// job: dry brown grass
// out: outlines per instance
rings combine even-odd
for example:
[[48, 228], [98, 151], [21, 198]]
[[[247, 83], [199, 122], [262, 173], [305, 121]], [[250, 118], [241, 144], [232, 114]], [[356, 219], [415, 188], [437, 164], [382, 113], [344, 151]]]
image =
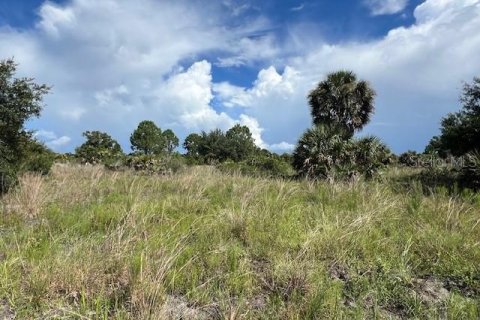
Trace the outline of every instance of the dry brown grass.
[[20, 176], [18, 184], [12, 193], [7, 194], [3, 200], [7, 213], [15, 214], [28, 219], [37, 217], [43, 209], [52, 199], [52, 192], [46, 186], [45, 177], [38, 174], [31, 173], [27, 173], [21, 176]]

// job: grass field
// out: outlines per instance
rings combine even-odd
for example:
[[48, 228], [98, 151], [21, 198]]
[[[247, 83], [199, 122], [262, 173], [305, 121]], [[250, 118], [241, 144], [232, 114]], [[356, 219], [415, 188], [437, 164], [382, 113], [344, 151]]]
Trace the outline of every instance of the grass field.
[[480, 315], [480, 195], [468, 191], [454, 196], [443, 189], [426, 194], [420, 184], [399, 179], [406, 174], [395, 169], [379, 180], [353, 184], [278, 180], [224, 174], [211, 167], [190, 167], [179, 173], [167, 176], [149, 176], [127, 172], [114, 172], [95, 167], [56, 165], [50, 177], [24, 176], [16, 190], [1, 199], [0, 232], [0, 319], [215, 319], [398, 319], [405, 318], [478, 319]]

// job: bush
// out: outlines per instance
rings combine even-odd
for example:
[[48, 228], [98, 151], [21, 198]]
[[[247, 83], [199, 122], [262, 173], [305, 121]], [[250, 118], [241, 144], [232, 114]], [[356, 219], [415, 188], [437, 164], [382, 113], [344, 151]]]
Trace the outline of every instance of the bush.
[[460, 171], [458, 179], [461, 186], [463, 187], [470, 188], [476, 190], [480, 190], [480, 152], [473, 152], [465, 155], [465, 163]]
[[127, 167], [139, 171], [146, 172], [154, 174], [168, 174], [175, 173], [179, 171], [185, 167], [186, 163], [182, 156], [178, 154], [173, 154], [165, 156], [141, 155], [133, 155], [127, 156], [125, 163]]
[[75, 150], [76, 157], [83, 163], [96, 164], [104, 164], [108, 166], [116, 166], [121, 163], [124, 155], [119, 143], [106, 133], [98, 131], [87, 131], [82, 134], [87, 140]]
[[10, 188], [16, 184], [17, 180], [17, 176], [25, 172], [35, 172], [43, 175], [48, 174], [54, 162], [55, 157], [55, 153], [50, 150], [44, 145], [27, 135], [23, 141], [18, 143], [19, 154], [17, 154], [15, 161], [9, 161], [9, 152], [5, 149], [0, 157], [0, 194], [7, 192]]
[[352, 178], [362, 175], [368, 178], [372, 177], [384, 166], [392, 162], [391, 152], [385, 144], [375, 137], [369, 137], [358, 139], [348, 138], [331, 127], [321, 126], [316, 126], [305, 133], [300, 140], [294, 153], [294, 167], [300, 174], [309, 178], [319, 179], [339, 179]]
[[353, 165], [352, 143], [336, 130], [328, 126], [316, 126], [307, 130], [300, 139], [293, 155], [293, 166], [300, 175], [315, 179], [320, 178], [331, 178], [338, 175], [344, 175], [349, 171]]
[[24, 172], [26, 171], [31, 172], [35, 172], [44, 175], [49, 173], [52, 166], [55, 160], [55, 153], [50, 150], [43, 144], [35, 140], [29, 140], [24, 147], [25, 153], [24, 161], [22, 162], [20, 167], [20, 171]]
[[354, 170], [368, 178], [372, 178], [380, 169], [386, 165], [390, 164], [394, 161], [390, 149], [376, 137], [371, 136], [363, 138], [354, 141], [353, 145], [355, 154], [355, 161]]
[[0, 195], [1, 195], [7, 192], [16, 182], [17, 173], [14, 167], [11, 165], [4, 163], [0, 165]]
[[269, 156], [261, 155], [256, 156], [242, 162], [227, 161], [216, 166], [222, 171], [231, 173], [235, 172], [239, 172], [246, 175], [277, 178], [287, 178], [293, 176], [295, 173], [291, 164], [286, 160], [280, 156], [273, 154], [267, 155]]
[[399, 157], [398, 161], [401, 165], [409, 167], [416, 167], [419, 161], [419, 155], [417, 152], [409, 150], [409, 151], [402, 153]]

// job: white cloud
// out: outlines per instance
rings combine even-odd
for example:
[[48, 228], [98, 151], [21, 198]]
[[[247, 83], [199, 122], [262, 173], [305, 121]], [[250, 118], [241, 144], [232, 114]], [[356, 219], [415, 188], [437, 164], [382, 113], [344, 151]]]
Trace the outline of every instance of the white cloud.
[[270, 149], [272, 150], [280, 153], [291, 152], [294, 150], [295, 146], [296, 145], [285, 142], [281, 142], [281, 143], [270, 145]]
[[[19, 65], [19, 75], [34, 76], [38, 82], [53, 84], [52, 94], [46, 97], [46, 107], [40, 120], [35, 122], [35, 126], [49, 128], [59, 132], [65, 132], [73, 138], [73, 143], [78, 144], [82, 141], [81, 132], [88, 130], [100, 130], [107, 131], [124, 145], [128, 145], [129, 134], [140, 120], [152, 119], [162, 127], [171, 126], [181, 137], [194, 130], [209, 130], [217, 127], [227, 129], [239, 120], [224, 113], [215, 111], [211, 105], [213, 99], [211, 65], [205, 61], [196, 62], [198, 55], [214, 50], [222, 57], [236, 59], [243, 64], [256, 59], [262, 59], [275, 53], [268, 47], [273, 44], [273, 39], [267, 35], [260, 37], [252, 37], [268, 27], [268, 20], [262, 17], [254, 18], [240, 18], [233, 28], [226, 25], [233, 18], [224, 15], [224, 6], [220, 3], [194, 3], [184, 0], [143, 0], [126, 2], [117, 0], [71, 0], [62, 5], [47, 1], [38, 9], [39, 20], [34, 29], [20, 31], [5, 27], [0, 30], [0, 56], [9, 57], [14, 56]], [[231, 16], [241, 16], [249, 7], [241, 5], [231, 7]], [[191, 65], [187, 70], [182, 70], [179, 63]], [[265, 53], [256, 57], [256, 46]]]
[[279, 56], [281, 53], [275, 44], [276, 40], [274, 36], [270, 34], [268, 35], [249, 37], [242, 37], [230, 51], [228, 57], [219, 57], [216, 66], [223, 67], [236, 67], [248, 65], [255, 61], [272, 60]]
[[370, 8], [372, 15], [386, 15], [395, 14], [401, 12], [405, 9], [408, 4], [408, 0], [364, 0], [365, 5], [366, 5]]
[[290, 11], [296, 12], [294, 11], [300, 11], [304, 9], [305, 5], [304, 3], [300, 4], [300, 5], [290, 8]]
[[61, 147], [65, 146], [69, 144], [71, 140], [71, 138], [67, 136], [64, 136], [58, 137], [54, 132], [46, 130], [39, 130], [34, 133], [34, 137], [38, 138], [41, 141], [45, 142], [46, 145], [50, 148], [54, 150], [56, 150]]
[[212, 85], [211, 64], [204, 60], [194, 63], [188, 70], [172, 75], [155, 93], [159, 104], [168, 102], [164, 111], [166, 119], [173, 123], [186, 129], [201, 130], [205, 130], [215, 128], [228, 129], [234, 124], [234, 120], [224, 113], [217, 113], [211, 106], [211, 102], [214, 97], [212, 90]]
[[258, 122], [255, 118], [243, 114], [241, 115], [240, 116], [240, 124], [248, 127], [249, 128], [256, 145], [261, 148], [268, 148], [268, 145], [263, 141], [262, 137], [262, 133], [265, 129], [261, 128]]
[[286, 63], [290, 66], [281, 75], [273, 68], [261, 70], [252, 88], [240, 88], [225, 84], [217, 87], [218, 95], [226, 105], [246, 107], [247, 114], [255, 117], [264, 129], [263, 136], [266, 141], [284, 141], [293, 144], [310, 122], [309, 111], [306, 99], [308, 92], [329, 72], [345, 69], [353, 70], [360, 78], [368, 80], [377, 91], [376, 113], [370, 126], [364, 132], [379, 135], [398, 152], [411, 148], [421, 150], [438, 130], [440, 118], [447, 113], [458, 109], [458, 99], [462, 81], [469, 81], [480, 74], [480, 60], [478, 56], [480, 49], [480, 0], [428, 0], [415, 10], [416, 23], [409, 27], [402, 27], [392, 30], [382, 39], [361, 43], [347, 43], [336, 45], [323, 43], [303, 55], [294, 56]]
[[56, 134], [54, 132], [46, 130], [39, 130], [34, 133], [34, 137], [40, 138], [43, 139], [52, 140], [57, 138]]
[[295, 86], [299, 79], [299, 74], [294, 68], [287, 66], [282, 75], [278, 73], [275, 67], [271, 66], [269, 68], [260, 70], [257, 77], [252, 87], [248, 89], [235, 86], [225, 82], [214, 85], [214, 89], [217, 94], [219, 99], [228, 107], [240, 106], [241, 107], [256, 107], [257, 103], [256, 99], [260, 99], [267, 96], [275, 95], [282, 99], [286, 100], [295, 93]]
[[281, 75], [274, 66], [260, 70], [251, 88], [243, 88], [226, 83], [217, 84], [214, 88], [218, 99], [229, 108], [240, 107], [250, 116], [254, 118], [266, 129], [262, 130], [263, 138], [268, 142], [263, 142], [264, 146], [272, 149], [271, 144], [275, 145], [276, 141], [289, 141], [292, 143], [296, 141], [301, 131], [308, 126], [309, 122], [308, 114], [304, 109], [306, 95], [312, 84], [302, 78], [301, 73], [295, 68], [286, 66]]
[[55, 150], [60, 147], [62, 147], [69, 144], [71, 140], [71, 138], [67, 136], [62, 136], [58, 138], [47, 142], [47, 146]]
[[40, 9], [40, 14], [43, 19], [39, 23], [39, 27], [45, 31], [49, 35], [55, 37], [59, 36], [59, 28], [70, 25], [75, 22], [75, 16], [73, 10], [69, 8], [63, 8], [53, 3], [48, 3], [47, 5], [43, 5]]

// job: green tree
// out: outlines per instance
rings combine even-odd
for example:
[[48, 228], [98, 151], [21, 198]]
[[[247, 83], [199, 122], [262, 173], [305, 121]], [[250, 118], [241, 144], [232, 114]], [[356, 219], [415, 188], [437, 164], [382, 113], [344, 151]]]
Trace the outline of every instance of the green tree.
[[378, 137], [372, 136], [368, 136], [358, 139], [354, 139], [353, 142], [355, 162], [355, 171], [366, 176], [368, 178], [372, 178], [379, 169], [393, 162], [392, 152]]
[[345, 133], [341, 133], [333, 127], [324, 125], [317, 125], [305, 132], [300, 139], [293, 154], [293, 166], [299, 174], [312, 178], [330, 178], [350, 170], [353, 166], [354, 159], [352, 142], [345, 138]]
[[441, 156], [446, 156], [450, 154], [456, 156], [461, 156], [471, 152], [476, 152], [480, 151], [480, 78], [474, 78], [472, 84], [465, 83], [460, 100], [462, 104], [462, 109], [458, 112], [449, 114], [441, 120], [441, 132], [439, 136], [433, 137], [425, 151], [428, 153], [438, 152]]
[[374, 109], [374, 104], [375, 92], [366, 81], [359, 81], [354, 73], [350, 71], [339, 71], [328, 75], [326, 79], [318, 84], [316, 88], [310, 92], [308, 98], [314, 125], [326, 125], [338, 127], [352, 137], [355, 132], [360, 130], [369, 122]]
[[232, 160], [237, 162], [249, 158], [253, 154], [256, 148], [251, 132], [247, 126], [242, 126], [237, 124], [226, 132], [228, 158]]
[[201, 133], [201, 138], [199, 146], [199, 153], [205, 163], [223, 162], [228, 159], [230, 154], [228, 150], [229, 149], [228, 142], [225, 135], [223, 131], [219, 129], [215, 129], [208, 133], [204, 132]]
[[87, 131], [82, 134], [87, 140], [75, 150], [76, 156], [78, 158], [83, 162], [94, 164], [98, 163], [109, 164], [119, 160], [123, 156], [123, 152], [119, 143], [106, 133], [98, 131]]
[[[25, 129], [25, 125], [26, 121], [32, 118], [39, 117], [43, 106], [42, 102], [44, 95], [48, 93], [50, 89], [47, 85], [35, 83], [33, 78], [15, 78], [17, 64], [11, 59], [0, 61], [0, 192], [6, 191], [15, 180], [24, 163], [32, 150], [25, 148], [33, 140], [32, 133]], [[23, 166], [25, 169], [29, 166]]]
[[200, 161], [204, 163], [223, 162], [227, 160], [231, 160], [237, 162], [247, 159], [252, 156], [257, 149], [250, 131], [248, 127], [239, 125], [237, 124], [226, 132], [226, 133], [219, 129], [216, 129], [209, 132], [203, 132], [200, 134], [190, 134], [185, 140], [183, 145], [187, 152], [187, 156]]
[[192, 133], [187, 136], [184, 141], [183, 146], [187, 152], [187, 156], [194, 159], [198, 159], [200, 156], [200, 147], [203, 141], [202, 140], [202, 136], [198, 134], [194, 133]]
[[152, 121], [145, 120], [145, 121], [140, 122], [138, 126], [134, 131], [130, 137], [131, 147], [133, 151], [139, 151], [147, 155], [157, 154], [161, 154], [166, 148], [166, 144], [165, 139], [160, 128]]
[[172, 153], [179, 145], [179, 139], [171, 129], [167, 129], [162, 133], [165, 145], [166, 150], [168, 153]]
[[308, 96], [314, 127], [306, 131], [300, 139], [293, 154], [293, 165], [299, 174], [313, 178], [351, 177], [360, 174], [371, 177], [384, 165], [391, 159], [391, 153], [387, 146], [375, 137], [368, 137], [360, 139], [353, 139], [354, 132], [361, 130], [369, 121], [374, 110], [375, 92], [366, 81], [359, 81], [353, 72], [345, 71], [339, 71], [328, 75]]

